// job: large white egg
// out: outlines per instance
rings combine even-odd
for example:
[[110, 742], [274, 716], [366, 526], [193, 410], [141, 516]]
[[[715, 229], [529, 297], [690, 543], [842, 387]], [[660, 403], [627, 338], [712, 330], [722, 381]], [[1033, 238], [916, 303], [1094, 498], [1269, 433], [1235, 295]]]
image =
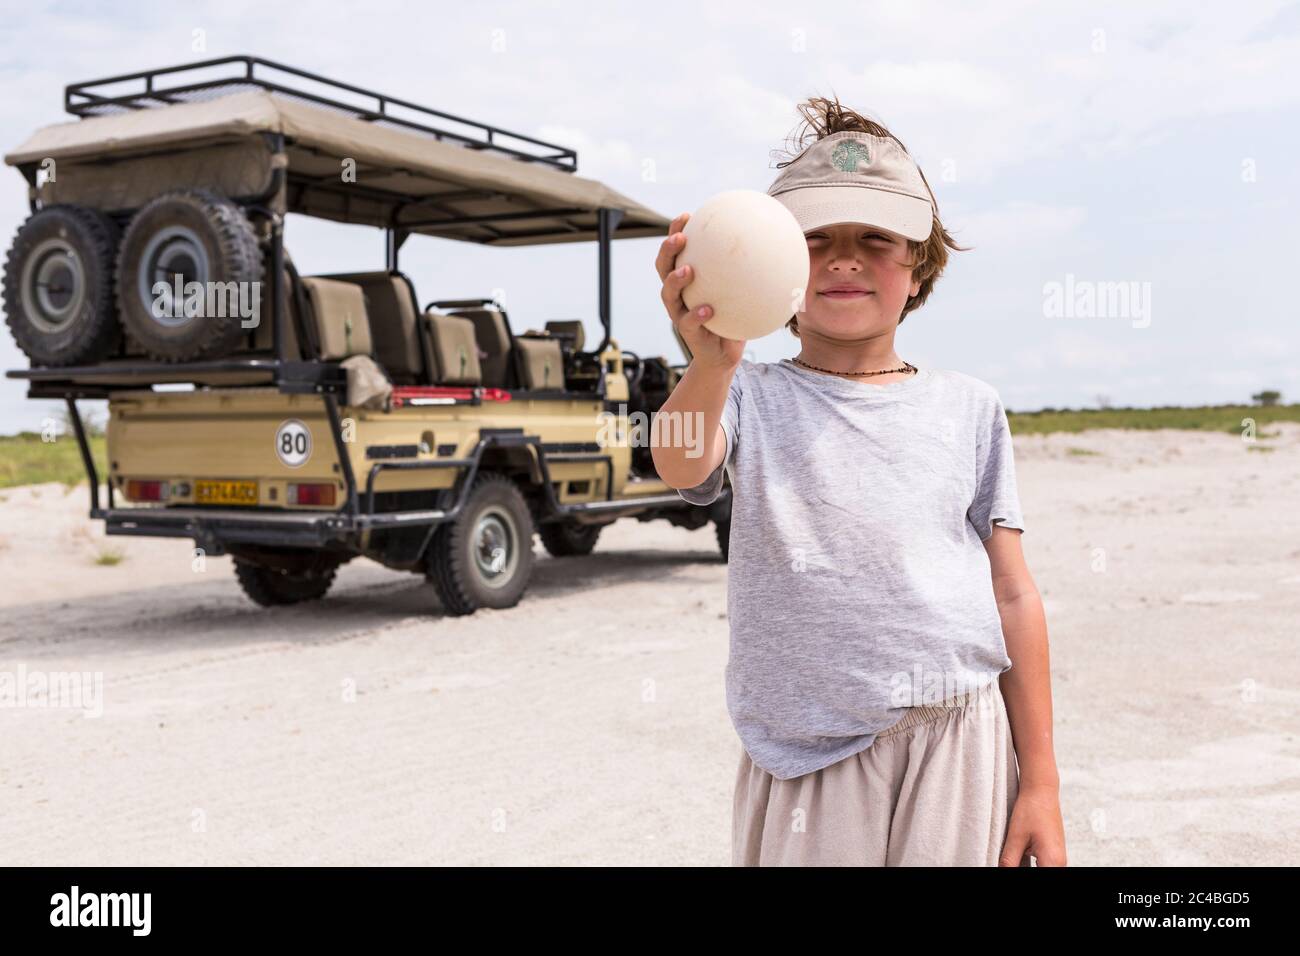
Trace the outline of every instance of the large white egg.
[[683, 301], [692, 311], [706, 303], [715, 313], [704, 326], [721, 337], [742, 340], [758, 339], [783, 326], [801, 307], [811, 268], [806, 239], [795, 217], [784, 205], [766, 193], [750, 190], [731, 190], [713, 196], [691, 214], [682, 231], [686, 238], [685, 248], [676, 256], [676, 266], [692, 265], [695, 277], [683, 290]]

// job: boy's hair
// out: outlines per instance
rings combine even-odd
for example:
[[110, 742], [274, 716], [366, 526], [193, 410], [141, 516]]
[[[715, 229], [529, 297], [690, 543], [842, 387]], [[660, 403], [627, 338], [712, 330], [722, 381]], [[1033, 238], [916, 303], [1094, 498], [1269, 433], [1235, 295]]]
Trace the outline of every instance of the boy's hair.
[[[776, 163], [776, 169], [787, 166], [810, 145], [834, 133], [845, 131], [857, 131], [891, 139], [906, 153], [906, 146], [883, 125], [841, 105], [838, 98], [812, 97], [797, 106], [804, 119], [804, 130], [790, 136], [796, 147], [796, 153], [786, 151], [787, 161]], [[937, 202], [922, 172], [922, 178], [934, 204], [933, 226], [929, 238], [923, 242], [907, 239], [913, 277], [920, 280], [919, 294], [909, 297], [900, 314], [900, 324], [909, 312], [921, 306], [928, 298], [936, 281], [948, 262], [949, 250], [964, 251], [970, 248], [957, 245], [940, 220]], [[798, 334], [797, 316], [791, 316], [786, 326], [797, 338]]]

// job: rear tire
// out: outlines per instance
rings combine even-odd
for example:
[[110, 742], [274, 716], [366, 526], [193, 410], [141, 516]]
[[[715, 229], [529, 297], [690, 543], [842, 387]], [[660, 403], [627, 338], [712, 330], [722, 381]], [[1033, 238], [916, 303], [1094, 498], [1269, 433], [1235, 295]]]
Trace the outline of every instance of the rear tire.
[[117, 319], [114, 292], [114, 262], [119, 232], [113, 221], [97, 211], [76, 205], [54, 205], [36, 212], [19, 228], [5, 263], [3, 286], [3, 301], [8, 325], [18, 345], [35, 366], [61, 366], [96, 363], [112, 354], [121, 344], [121, 328]]
[[476, 479], [459, 518], [438, 527], [425, 557], [426, 575], [435, 588], [447, 614], [454, 616], [470, 614], [482, 607], [501, 609], [516, 606], [526, 590], [533, 565], [533, 520], [526, 500], [517, 485], [505, 475], [485, 472]]
[[593, 551], [602, 530], [602, 525], [584, 525], [570, 522], [540, 525], [538, 532], [546, 551], [554, 557], [581, 556], [589, 555]]
[[327, 593], [334, 579], [337, 569], [333, 567], [317, 570], [290, 572], [247, 561], [236, 557], [234, 563], [236, 576], [246, 595], [257, 604], [265, 607], [291, 605], [321, 598]]
[[[176, 362], [222, 357], [233, 353], [248, 334], [238, 309], [228, 315], [185, 314], [186, 301], [173, 303], [174, 276], [180, 274], [182, 283], [234, 283], [241, 296], [257, 284], [259, 299], [264, 298], [262, 254], [255, 231], [240, 207], [224, 196], [204, 189], [169, 192], [152, 200], [135, 215], [123, 236], [117, 264], [117, 292], [122, 322], [131, 340], [156, 360]], [[161, 297], [153, 292], [154, 283], [161, 281], [168, 287]], [[241, 297], [239, 304], [252, 304]]]

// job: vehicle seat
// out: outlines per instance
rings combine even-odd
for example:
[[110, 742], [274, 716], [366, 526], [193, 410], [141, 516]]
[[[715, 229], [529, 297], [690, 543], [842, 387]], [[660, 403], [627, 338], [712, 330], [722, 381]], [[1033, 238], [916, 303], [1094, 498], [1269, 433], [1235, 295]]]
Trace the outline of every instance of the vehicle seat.
[[472, 324], [477, 344], [480, 350], [481, 384], [485, 387], [492, 387], [508, 389], [517, 387], [517, 375], [512, 372], [513, 359], [511, 337], [504, 313], [498, 309], [482, 307], [478, 308], [450, 310], [446, 315], [468, 319]]
[[570, 352], [580, 352], [585, 344], [584, 326], [580, 320], [553, 320], [545, 322], [545, 329], [558, 339], [563, 349]]
[[399, 273], [377, 272], [327, 275], [322, 278], [356, 284], [364, 291], [375, 357], [395, 385], [415, 385], [424, 381], [426, 352], [421, 342], [414, 291], [407, 277]]
[[426, 365], [431, 371], [431, 383], [435, 385], [482, 385], [483, 375], [473, 321], [463, 317], [429, 312], [421, 316], [425, 326]]
[[[296, 274], [286, 267], [281, 280], [286, 286], [288, 309], [286, 328], [287, 337], [286, 352], [291, 361], [303, 360], [303, 351], [299, 343], [298, 329], [301, 327], [302, 317], [299, 313], [298, 299], [295, 286]], [[267, 280], [260, 321], [254, 332], [251, 348], [256, 351], [272, 352], [274, 345], [274, 330], [273, 315], [270, 307], [270, 281]]]
[[353, 283], [314, 276], [301, 279], [310, 309], [312, 327], [314, 331], [320, 359], [328, 361], [340, 360], [355, 355], [371, 355], [372, 347], [371, 331], [362, 287]]
[[520, 357], [519, 365], [522, 378], [522, 388], [529, 389], [563, 390], [565, 386], [564, 361], [560, 341], [546, 333], [530, 333], [515, 337], [515, 345]]

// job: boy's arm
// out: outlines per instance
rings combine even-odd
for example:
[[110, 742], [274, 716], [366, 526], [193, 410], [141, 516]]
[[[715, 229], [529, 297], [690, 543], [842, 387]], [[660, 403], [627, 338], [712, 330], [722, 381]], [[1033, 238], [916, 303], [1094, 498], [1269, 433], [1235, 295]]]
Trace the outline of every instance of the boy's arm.
[[[737, 366], [711, 366], [692, 362], [654, 418], [652, 425], [652, 456], [658, 475], [668, 486], [679, 489], [691, 489], [703, 483], [725, 460], [727, 444], [721, 421]], [[703, 453], [696, 446], [694, 458], [689, 454], [695, 441], [688, 445], [683, 439], [692, 435], [707, 437]]]
[[1014, 665], [1001, 679], [1023, 784], [1059, 787], [1059, 778], [1054, 757], [1048, 638], [1045, 615], [1041, 599], [1023, 556], [1020, 531], [998, 525], [984, 543], [990, 561], [993, 587], [1008, 653]]
[[1064, 832], [1059, 807], [1059, 774], [1054, 756], [1048, 636], [1043, 603], [1023, 556], [1020, 530], [996, 525], [984, 543], [990, 562], [993, 587], [1008, 655], [1014, 666], [999, 678], [1019, 769], [1020, 788], [1017, 803], [1024, 801], [1023, 826], [1013, 818], [1014, 832], [1010, 832], [1003, 852], [1013, 857], [1003, 865], [1019, 866], [1022, 845], [1026, 854], [1031, 849], [1040, 866], [1066, 866]]

